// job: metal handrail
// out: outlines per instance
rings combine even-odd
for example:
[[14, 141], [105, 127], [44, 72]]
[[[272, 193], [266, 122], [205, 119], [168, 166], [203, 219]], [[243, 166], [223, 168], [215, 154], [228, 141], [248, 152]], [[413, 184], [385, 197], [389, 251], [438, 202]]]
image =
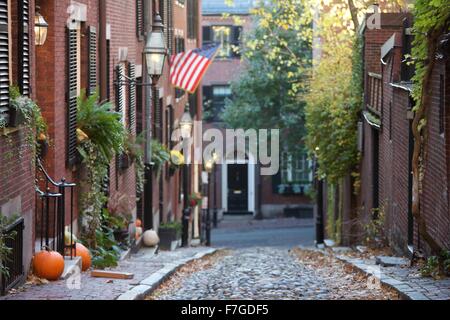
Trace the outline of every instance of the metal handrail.
[[[41, 190], [38, 185], [38, 180], [36, 180], [36, 192], [42, 202], [40, 209], [41, 211], [41, 245], [43, 245], [45, 233], [45, 244], [48, 248], [50, 240], [50, 232], [51, 228], [54, 228], [52, 233], [54, 237], [54, 247], [60, 254], [65, 255], [66, 249], [70, 249], [70, 256], [73, 257], [76, 253], [76, 249], [73, 243], [73, 237], [72, 235], [70, 245], [66, 245], [65, 240], [65, 232], [66, 206], [65, 202], [66, 196], [66, 189], [70, 189], [70, 231], [73, 235], [74, 205], [74, 189], [77, 185], [74, 183], [67, 183], [64, 177], [58, 182], [51, 178], [50, 176], [43, 166], [41, 159], [37, 158], [36, 161], [38, 170], [44, 174], [46, 191]], [[52, 215], [53, 219], [53, 225], [50, 225], [51, 221], [50, 219], [51, 205], [50, 200], [52, 200], [53, 211]], [[56, 187], [59, 190], [56, 192], [52, 192], [50, 186]], [[45, 231], [44, 228], [44, 221], [45, 223]]]

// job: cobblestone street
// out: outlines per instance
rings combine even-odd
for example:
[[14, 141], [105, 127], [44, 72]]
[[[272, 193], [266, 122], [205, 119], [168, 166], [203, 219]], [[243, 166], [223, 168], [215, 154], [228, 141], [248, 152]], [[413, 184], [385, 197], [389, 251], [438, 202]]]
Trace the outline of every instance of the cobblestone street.
[[335, 260], [331, 261], [324, 261], [323, 265], [319, 266], [307, 259], [300, 258], [296, 251], [291, 251], [285, 248], [265, 248], [256, 247], [229, 251], [224, 254], [211, 258], [205, 263], [192, 266], [186, 270], [182, 270], [152, 295], [151, 300], [213, 300], [218, 299], [235, 300], [242, 299], [281, 300], [285, 299], [294, 300], [360, 299], [397, 299], [397, 295], [393, 292], [379, 287], [370, 287], [366, 278], [353, 269], [349, 269]]

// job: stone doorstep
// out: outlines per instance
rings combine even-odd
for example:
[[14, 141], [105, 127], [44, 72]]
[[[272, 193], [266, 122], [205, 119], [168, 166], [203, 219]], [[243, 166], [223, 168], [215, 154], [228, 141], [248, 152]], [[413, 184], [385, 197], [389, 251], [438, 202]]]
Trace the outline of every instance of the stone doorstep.
[[81, 272], [82, 268], [82, 262], [81, 257], [76, 257], [72, 258], [68, 257], [65, 257], [64, 261], [65, 259], [64, 271], [61, 277], [59, 278], [62, 280], [67, 280], [69, 277], [78, 272]]
[[184, 265], [192, 261], [198, 260], [210, 255], [214, 254], [219, 249], [211, 249], [198, 253], [194, 256], [190, 258], [179, 259], [177, 262], [173, 263], [165, 264], [163, 268], [158, 271], [142, 281], [141, 281], [139, 285], [126, 292], [118, 297], [117, 300], [143, 300], [146, 296], [150, 295], [153, 291], [157, 289], [159, 285], [176, 272], [180, 268]]
[[362, 272], [367, 275], [373, 276], [380, 280], [382, 284], [394, 290], [405, 300], [431, 300], [427, 296], [415, 290], [406, 283], [391, 277], [381, 272], [381, 269], [379, 273], [373, 271], [381, 267], [378, 265], [371, 265], [359, 263], [355, 263], [354, 259], [350, 259], [343, 256], [334, 256], [339, 260], [345, 263], [352, 265]]
[[408, 265], [410, 262], [408, 259], [404, 258], [395, 257], [383, 256], [377, 256], [376, 259], [376, 264], [385, 267], [392, 267], [397, 266], [399, 267], [404, 265]]

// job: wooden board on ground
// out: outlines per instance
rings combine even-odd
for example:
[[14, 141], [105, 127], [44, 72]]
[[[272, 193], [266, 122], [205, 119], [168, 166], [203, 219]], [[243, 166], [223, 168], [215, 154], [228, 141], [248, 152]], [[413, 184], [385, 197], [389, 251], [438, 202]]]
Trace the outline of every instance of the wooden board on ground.
[[130, 273], [120, 272], [109, 271], [99, 270], [94, 270], [90, 273], [92, 277], [101, 278], [120, 279], [132, 279], [134, 278], [134, 274]]

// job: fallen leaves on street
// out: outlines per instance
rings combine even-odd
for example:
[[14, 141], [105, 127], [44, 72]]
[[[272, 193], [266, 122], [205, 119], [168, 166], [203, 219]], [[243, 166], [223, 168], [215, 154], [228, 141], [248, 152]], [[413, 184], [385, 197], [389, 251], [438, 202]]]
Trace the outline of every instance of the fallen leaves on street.
[[350, 265], [342, 262], [330, 255], [326, 255], [318, 251], [313, 251], [296, 248], [291, 253], [296, 257], [300, 263], [313, 270], [323, 279], [328, 283], [336, 300], [399, 300], [397, 292], [383, 286], [379, 281], [372, 277], [369, 277]]

